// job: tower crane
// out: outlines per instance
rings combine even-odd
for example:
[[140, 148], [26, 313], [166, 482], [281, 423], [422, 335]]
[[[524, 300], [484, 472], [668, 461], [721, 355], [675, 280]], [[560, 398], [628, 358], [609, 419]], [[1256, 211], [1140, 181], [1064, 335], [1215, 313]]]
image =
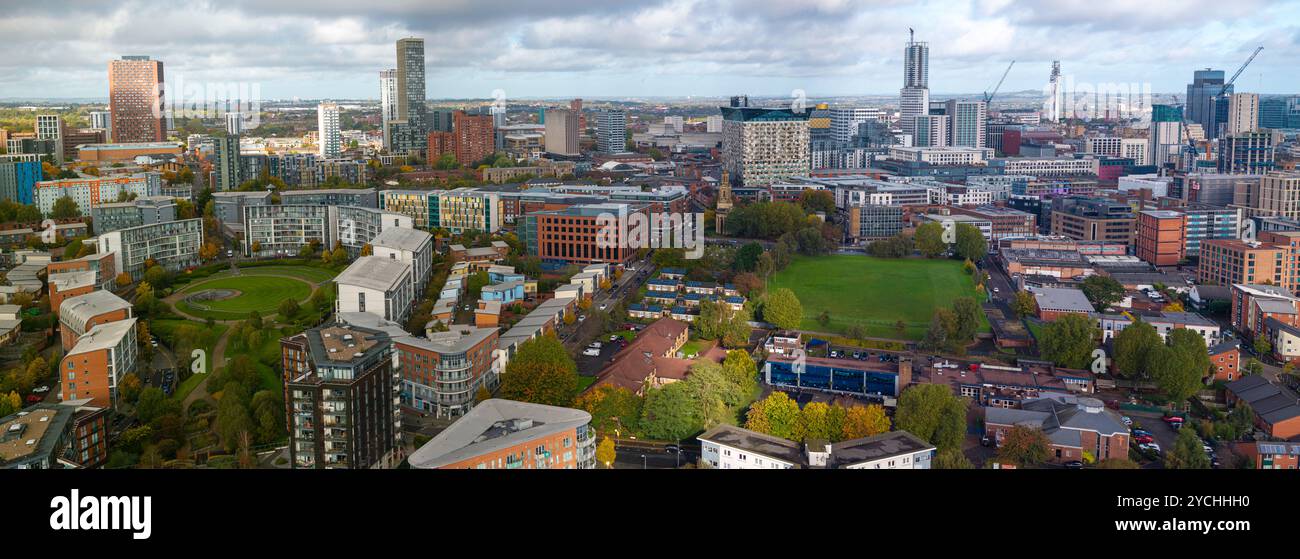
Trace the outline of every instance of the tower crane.
[[993, 89], [992, 93], [990, 93], [986, 90], [983, 95], [986, 105], [989, 105], [994, 97], [997, 93], [1015, 62], [1016, 61], [1012, 60]]
[[1230, 79], [1225, 82], [1223, 87], [1217, 96], [1223, 96], [1236, 80], [1244, 71], [1247, 67], [1264, 48], [1260, 46], [1255, 49], [1255, 50], [1234, 74]]

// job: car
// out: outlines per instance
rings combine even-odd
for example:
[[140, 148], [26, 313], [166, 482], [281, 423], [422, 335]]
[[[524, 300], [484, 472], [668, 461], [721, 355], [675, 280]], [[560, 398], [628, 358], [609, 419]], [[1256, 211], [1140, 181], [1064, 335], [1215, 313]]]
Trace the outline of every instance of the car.
[[603, 303], [599, 305], [599, 309], [602, 310], [606, 310], [607, 306], [607, 304], [605, 303]]
[[1078, 460], [1066, 462], [1062, 465], [1068, 469], [1083, 469], [1083, 462]]
[[37, 393], [38, 394], [47, 392], [50, 390], [49, 386], [38, 386], [32, 390], [33, 393]]
[[602, 347], [602, 343], [598, 341], [594, 341], [588, 346], [595, 349], [599, 349]]
[[993, 290], [994, 293], [999, 293], [1000, 291], [1000, 289], [996, 287], [994, 287]]
[[34, 404], [39, 403], [44, 399], [40, 395], [36, 394], [31, 394], [27, 396], [26, 400], [28, 404]]
[[1133, 437], [1134, 441], [1140, 444], [1147, 444], [1155, 442], [1154, 436], [1148, 435], [1137, 435]]
[[609, 339], [610, 342], [616, 342], [619, 338], [619, 336], [617, 335], [611, 335]]
[[1139, 445], [1139, 448], [1146, 450], [1152, 451], [1158, 454], [1161, 453], [1161, 448], [1158, 443], [1152, 442]]
[[578, 317], [578, 321], [580, 322], [585, 320], [585, 315], [579, 315]]
[[1133, 422], [1131, 418], [1127, 416], [1123, 416], [1122, 415], [1121, 420], [1126, 426], [1132, 426]]
[[667, 453], [674, 454], [680, 452], [680, 446], [673, 444], [675, 445], [669, 445], [665, 446], [665, 450]]
[[234, 255], [233, 250], [227, 250], [227, 257], [233, 257]]
[[596, 349], [592, 348], [588, 348], [583, 351], [583, 355], [591, 357], [597, 357], [600, 355], [600, 351]]
[[1166, 416], [1161, 419], [1172, 426], [1172, 425], [1176, 423], [1180, 424], [1184, 422], [1184, 418], [1177, 416]]
[[1135, 437], [1142, 436], [1153, 436], [1151, 432], [1140, 429], [1133, 429], [1131, 434]]

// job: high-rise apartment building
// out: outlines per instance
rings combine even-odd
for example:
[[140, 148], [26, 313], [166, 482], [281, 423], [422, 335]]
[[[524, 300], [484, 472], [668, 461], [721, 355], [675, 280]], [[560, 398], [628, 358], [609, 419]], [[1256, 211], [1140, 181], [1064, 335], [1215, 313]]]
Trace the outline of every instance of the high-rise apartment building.
[[163, 63], [145, 56], [124, 56], [119, 60], [109, 61], [109, 100], [111, 119], [110, 131], [114, 143], [160, 142], [165, 140], [164, 108], [165, 104]]
[[810, 170], [810, 149], [808, 112], [797, 113], [788, 108], [721, 107], [724, 119], [722, 165], [733, 177], [739, 178], [744, 186], [766, 186], [793, 176], [803, 175]]
[[342, 151], [342, 142], [339, 119], [339, 108], [336, 103], [328, 102], [318, 104], [318, 154], [325, 158], [338, 158]]
[[1276, 146], [1280, 141], [1280, 133], [1265, 130], [1224, 136], [1219, 139], [1218, 160], [1218, 168], [1221, 173], [1234, 173], [1256, 175], [1265, 173], [1275, 168], [1275, 154]]
[[608, 109], [597, 113], [597, 148], [601, 153], [610, 154], [622, 153], [626, 151], [626, 128], [627, 118], [626, 111], [618, 109]]
[[949, 145], [949, 129], [950, 117], [946, 115], [923, 115], [914, 117], [915, 124], [913, 130], [912, 147], [944, 147]]
[[395, 87], [397, 91], [395, 120], [390, 121], [388, 129], [391, 144], [388, 149], [390, 153], [402, 153], [419, 152], [421, 156], [426, 148], [428, 125], [428, 113], [426, 105], [425, 60], [424, 56], [425, 44], [423, 38], [406, 38], [396, 41], [396, 54], [397, 62]]
[[983, 148], [987, 145], [987, 104], [983, 101], [970, 101], [948, 100], [945, 111], [950, 121], [949, 126], [949, 145], [953, 146]]
[[1152, 105], [1152, 113], [1148, 141], [1148, 164], [1159, 166], [1166, 163], [1180, 151], [1185, 142], [1184, 132], [1182, 124], [1183, 118], [1182, 112], [1178, 107], [1167, 105]]
[[579, 155], [578, 143], [579, 125], [578, 115], [572, 109], [548, 108], [546, 112], [545, 125], [545, 146], [548, 153], [563, 155]]
[[452, 131], [454, 147], [457, 160], [462, 166], [469, 166], [490, 156], [495, 152], [494, 124], [492, 115], [488, 114], [471, 115], [461, 111], [456, 111], [452, 116], [453, 122]]
[[239, 162], [240, 148], [240, 137], [236, 135], [229, 135], [224, 137], [213, 138], [215, 160], [213, 168], [214, 180], [213, 191], [232, 191], [237, 189], [242, 181]]
[[1263, 174], [1258, 183], [1249, 183], [1248, 191], [1243, 198], [1246, 213], [1250, 216], [1268, 216], [1300, 219], [1300, 172], [1272, 171]]
[[398, 95], [397, 82], [397, 69], [388, 69], [380, 71], [380, 97], [383, 143], [384, 147], [391, 149], [390, 123], [397, 119], [397, 99]]
[[55, 152], [54, 156], [57, 164], [63, 164], [66, 160], [64, 149], [63, 140], [65, 132], [65, 126], [62, 118], [58, 115], [37, 115], [36, 126], [36, 136], [38, 140], [54, 140]]
[[290, 437], [290, 462], [294, 468], [339, 468], [358, 469], [395, 467], [401, 459], [400, 373], [394, 366], [392, 341], [387, 333], [379, 330], [338, 323], [330, 323], [281, 340], [287, 420]]
[[1175, 266], [1185, 257], [1187, 215], [1176, 211], [1162, 210], [1150, 210], [1138, 212], [1135, 233], [1135, 253], [1137, 257], [1156, 266]]
[[883, 111], [877, 108], [859, 107], [833, 107], [829, 109], [831, 138], [837, 142], [848, 144], [852, 142], [859, 133], [860, 125], [873, 120], [880, 120], [883, 115]]
[[915, 117], [929, 114], [928, 65], [928, 43], [915, 41], [913, 36], [909, 35], [909, 40], [905, 47], [904, 85], [900, 93], [900, 114], [901, 128], [905, 134], [915, 134]]
[[1235, 93], [1228, 97], [1229, 103], [1225, 132], [1229, 137], [1256, 131], [1259, 126], [1259, 95], [1252, 93]]

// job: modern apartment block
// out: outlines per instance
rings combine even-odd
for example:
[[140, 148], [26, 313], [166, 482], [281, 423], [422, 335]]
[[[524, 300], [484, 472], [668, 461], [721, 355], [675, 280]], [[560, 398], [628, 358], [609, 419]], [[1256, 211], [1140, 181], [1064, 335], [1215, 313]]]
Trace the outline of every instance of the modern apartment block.
[[1187, 216], [1180, 212], [1164, 210], [1150, 210], [1137, 213], [1135, 240], [1135, 249], [1137, 257], [1156, 266], [1176, 266], [1185, 256], [1187, 222]]
[[166, 129], [163, 110], [165, 104], [163, 63], [145, 56], [124, 56], [117, 60], [110, 61], [108, 66], [109, 100], [112, 141], [116, 143], [149, 142], [165, 141]]
[[65, 153], [63, 140], [66, 130], [63, 120], [59, 115], [52, 114], [50, 115], [37, 115], [35, 125], [37, 139], [42, 140], [50, 140], [54, 141], [55, 152], [54, 159], [55, 164], [64, 164], [67, 160]]
[[376, 190], [372, 188], [352, 189], [339, 189], [287, 190], [279, 193], [282, 204], [288, 205], [297, 204], [315, 204], [372, 208], [378, 208], [378, 198]]
[[572, 110], [560, 108], [547, 108], [545, 112], [545, 149], [547, 153], [570, 156], [579, 154], [578, 140], [579, 132], [579, 115]]
[[949, 137], [946, 145], [964, 147], [983, 148], [987, 147], [987, 104], [983, 101], [948, 100], [946, 104], [946, 115], [949, 120]]
[[425, 45], [424, 38], [402, 38], [396, 42], [396, 73], [395, 77], [396, 97], [396, 117], [389, 121], [387, 129], [389, 141], [388, 148], [390, 154], [410, 154], [415, 153], [423, 156], [426, 148], [427, 134], [430, 129], [426, 104], [426, 90]]
[[338, 158], [342, 151], [342, 142], [339, 119], [340, 113], [339, 107], [336, 103], [328, 102], [319, 103], [317, 109], [318, 123], [317, 132], [318, 154], [325, 158]]
[[414, 284], [418, 294], [422, 291], [432, 271], [433, 245], [433, 237], [430, 233], [408, 227], [388, 227], [370, 240], [373, 256], [401, 261], [411, 265], [414, 275]]
[[109, 291], [99, 290], [86, 294], [66, 299], [58, 310], [62, 348], [65, 352], [73, 347], [80, 338], [93, 328], [100, 325], [132, 318], [132, 305]]
[[1129, 206], [1101, 198], [1070, 197], [1053, 199], [1051, 218], [1051, 233], [1085, 241], [1111, 241], [1133, 243], [1135, 218]]
[[45, 181], [36, 182], [34, 189], [34, 204], [45, 214], [51, 214], [56, 201], [65, 196], [71, 198], [83, 213], [89, 213], [100, 204], [116, 202], [122, 194], [130, 194], [139, 197], [158, 196], [161, 191], [161, 174], [154, 172], [149, 172], [123, 177], [83, 178]]
[[102, 234], [98, 237], [99, 253], [104, 254], [113, 253], [116, 271], [128, 273], [137, 280], [143, 275], [146, 260], [152, 259], [169, 271], [178, 272], [200, 263], [199, 250], [203, 243], [203, 219], [195, 218], [129, 228]]
[[380, 193], [381, 207], [388, 211], [410, 216], [413, 220], [414, 227], [429, 229], [441, 227], [458, 234], [468, 231], [479, 231], [496, 232], [502, 226], [501, 197], [499, 193], [473, 188], [464, 187], [451, 190], [385, 190]]
[[392, 69], [380, 70], [380, 92], [381, 122], [383, 137], [383, 146], [392, 150], [392, 141], [390, 135], [390, 123], [397, 119], [397, 69]]
[[213, 167], [213, 190], [223, 192], [236, 190], [241, 185], [242, 179], [240, 160], [240, 135], [228, 135], [226, 136], [213, 138], [213, 150], [215, 154], [215, 159]]
[[596, 122], [597, 126], [597, 151], [606, 154], [615, 154], [627, 152], [627, 138], [626, 134], [627, 116], [626, 111], [617, 109], [608, 109], [597, 112]]
[[1211, 239], [1227, 239], [1237, 237], [1240, 233], [1239, 224], [1242, 217], [1242, 211], [1235, 208], [1229, 208], [1207, 204], [1193, 203], [1179, 209], [1187, 217], [1185, 255], [1191, 257], [1199, 256], [1202, 242]]
[[102, 465], [108, 458], [107, 408], [94, 406], [88, 398], [54, 403], [40, 403], [0, 419], [0, 469], [43, 469], [92, 468]]
[[454, 138], [454, 150], [457, 161], [463, 166], [472, 166], [476, 163], [494, 154], [495, 148], [494, 122], [492, 115], [487, 114], [475, 115], [468, 114], [463, 111], [457, 111], [452, 114], [453, 129], [451, 133]]
[[1198, 271], [1198, 282], [1222, 285], [1243, 284], [1270, 284], [1280, 286], [1294, 285], [1295, 281], [1293, 274], [1295, 256], [1288, 255], [1289, 249], [1275, 244], [1258, 242], [1246, 242], [1235, 239], [1216, 239], [1202, 242]]
[[1271, 131], [1254, 131], [1231, 135], [1227, 135], [1219, 139], [1218, 156], [1218, 169], [1220, 173], [1236, 173], [1257, 175], [1264, 174], [1275, 169], [1276, 147], [1284, 137], [1279, 133]]
[[33, 204], [36, 184], [43, 178], [40, 156], [35, 154], [12, 154], [8, 155], [0, 155], [0, 200], [7, 200], [21, 204]]
[[389, 321], [401, 323], [408, 317], [416, 294], [412, 267], [409, 263], [387, 257], [373, 256], [364, 256], [357, 259], [334, 279], [338, 289], [337, 312], [354, 312], [369, 313]]
[[127, 319], [96, 325], [78, 337], [77, 342], [61, 359], [59, 369], [59, 386], [64, 402], [88, 397], [93, 405], [101, 407], [114, 407], [117, 402], [119, 382], [122, 376], [134, 370], [137, 359], [136, 318]]
[[448, 332], [430, 332], [428, 338], [404, 337], [394, 339], [401, 369], [401, 398], [404, 405], [445, 418], [460, 417], [474, 407], [476, 394], [481, 386], [491, 390], [498, 385], [502, 367], [495, 357], [499, 329], [453, 325]]
[[95, 233], [100, 234], [138, 226], [169, 222], [176, 220], [176, 206], [175, 199], [165, 196], [149, 196], [138, 198], [132, 201], [99, 204], [91, 210]]
[[873, 469], [929, 469], [936, 451], [935, 447], [906, 431], [894, 431], [868, 437], [833, 443], [811, 440], [804, 444], [728, 425], [718, 425], [698, 437], [701, 443], [701, 461], [716, 469]]
[[1233, 204], [1242, 208], [1249, 217], [1259, 216], [1280, 217], [1295, 219], [1300, 219], [1300, 171], [1271, 171], [1260, 176], [1257, 183], [1249, 182], [1244, 192], [1238, 192], [1238, 198]]
[[892, 206], [863, 204], [848, 207], [845, 224], [847, 237], [854, 242], [868, 241], [889, 238], [901, 232], [903, 228], [903, 208], [899, 206]]
[[50, 262], [46, 267], [47, 277], [52, 278], [63, 273], [74, 272], [89, 272], [94, 274], [94, 283], [98, 289], [112, 289], [118, 272], [115, 266], [115, 255], [111, 253], [93, 253], [79, 258]]
[[339, 243], [352, 255], [358, 255], [363, 247], [384, 230], [396, 227], [412, 228], [414, 221], [406, 215], [365, 207], [318, 204], [282, 204], [278, 205], [247, 205], [243, 206], [244, 252], [251, 256], [296, 256], [303, 246], [316, 241], [327, 251]]
[[595, 431], [590, 427], [591, 415], [581, 410], [493, 398], [481, 402], [450, 426], [411, 454], [408, 461], [414, 469], [591, 469], [597, 467], [595, 456]]
[[401, 460], [401, 414], [399, 406], [399, 373], [394, 367], [392, 343], [388, 333], [358, 326], [330, 323], [281, 340], [282, 355], [290, 442], [290, 461], [293, 468], [316, 469], [358, 469], [395, 467]]
[[765, 186], [794, 177], [807, 174], [810, 168], [810, 144], [807, 112], [797, 113], [788, 108], [720, 107], [724, 119], [722, 159], [723, 168], [747, 187]]

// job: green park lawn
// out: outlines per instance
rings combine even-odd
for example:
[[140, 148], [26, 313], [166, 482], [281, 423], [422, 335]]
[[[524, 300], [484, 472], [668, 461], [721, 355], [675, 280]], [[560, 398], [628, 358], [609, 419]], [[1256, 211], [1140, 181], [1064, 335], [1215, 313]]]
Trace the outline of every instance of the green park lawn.
[[238, 275], [200, 281], [186, 287], [182, 292], [188, 295], [196, 294], [208, 290], [234, 290], [239, 292], [238, 296], [222, 300], [195, 302], [183, 300], [177, 303], [181, 310], [192, 315], [223, 320], [237, 320], [246, 318], [249, 313], [256, 310], [266, 318], [275, 314], [280, 303], [290, 298], [301, 303], [312, 295], [312, 286], [304, 280], [258, 274]]
[[[786, 268], [772, 276], [767, 289], [788, 288], [795, 292], [803, 308], [801, 329], [845, 334], [852, 325], [861, 326], [868, 337], [900, 338], [895, 322], [901, 320], [907, 325], [902, 337], [915, 340], [922, 339], [936, 308], [949, 307], [954, 299], [967, 295], [981, 301], [971, 277], [964, 272], [960, 261], [935, 259], [886, 259], [853, 255], [830, 255], [818, 257], [797, 256]], [[816, 320], [823, 311], [829, 312], [830, 323], [824, 326]], [[988, 331], [987, 323], [981, 314], [981, 331]]]

